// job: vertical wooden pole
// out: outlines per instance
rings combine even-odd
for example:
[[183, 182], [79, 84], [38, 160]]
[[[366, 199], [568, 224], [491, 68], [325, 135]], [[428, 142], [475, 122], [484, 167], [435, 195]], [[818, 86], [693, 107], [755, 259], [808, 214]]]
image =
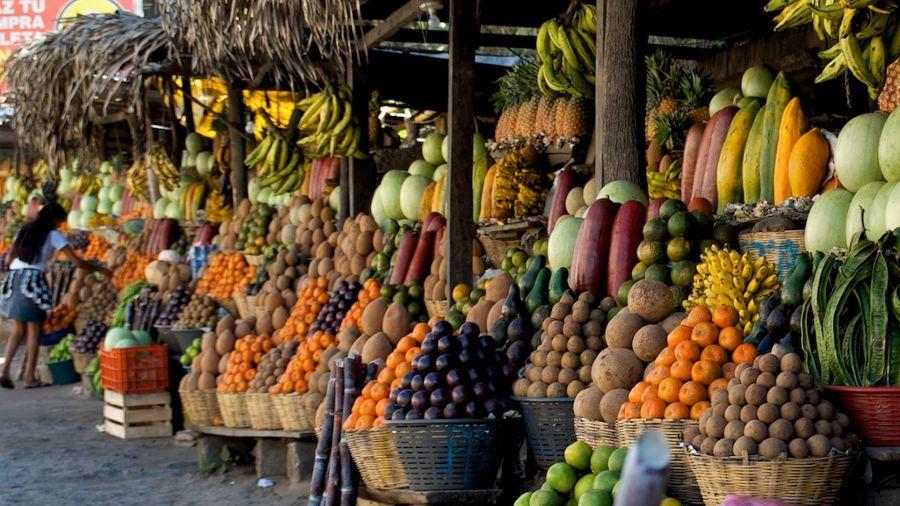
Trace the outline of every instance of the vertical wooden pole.
[[449, 136], [448, 185], [447, 248], [446, 255], [448, 268], [447, 279], [448, 298], [453, 287], [460, 283], [472, 283], [472, 245], [474, 226], [472, 219], [472, 181], [474, 114], [474, 92], [475, 52], [479, 30], [476, 8], [477, 0], [449, 0], [449, 81], [448, 128]]
[[601, 105], [604, 99], [605, 86], [604, 79], [605, 73], [603, 69], [605, 43], [607, 0], [596, 0], [596, 13], [597, 27], [595, 44], [596, 48], [595, 57], [595, 109], [594, 118], [595, 122], [594, 129], [594, 175], [597, 183], [603, 183], [603, 159], [600, 148], [603, 137], [604, 123], [601, 114]]
[[244, 123], [244, 105], [242, 91], [235, 86], [233, 82], [229, 82], [227, 90], [229, 134], [229, 145], [231, 157], [231, 179], [234, 205], [236, 206], [248, 196], [246, 167], [244, 165], [244, 140], [241, 133]]
[[643, 171], [643, 121], [646, 96], [645, 86], [646, 76], [644, 59], [646, 40], [643, 24], [643, 18], [647, 4], [646, 0], [606, 1], [605, 6], [603, 34], [602, 52], [602, 65], [598, 65], [598, 75], [597, 104], [599, 108], [596, 121], [602, 125], [597, 146], [601, 180], [603, 184], [616, 180], [627, 180], [646, 188], [646, 180]]
[[[351, 156], [349, 160], [349, 186], [344, 193], [348, 196], [349, 216], [355, 216], [359, 213], [368, 211], [374, 182], [375, 169], [373, 161], [369, 158], [362, 160]], [[363, 69], [357, 66], [353, 66], [350, 71], [349, 84], [353, 94], [353, 113], [361, 131], [358, 150], [363, 153], [368, 154], [369, 150], [368, 119], [368, 105], [370, 94], [370, 90], [367, 77]]]
[[[154, 137], [152, 125], [152, 110], [149, 105], [149, 101], [147, 97], [147, 92], [146, 81], [144, 81], [140, 88], [141, 98], [143, 105], [144, 133], [146, 145], [146, 151], [149, 152], [153, 146], [154, 142]], [[159, 185], [156, 175], [147, 164], [146, 170], [147, 174], [150, 200], [154, 203], [160, 198]]]
[[186, 73], [181, 76], [182, 84], [183, 104], [186, 129], [190, 133], [195, 131], [195, 125], [193, 113], [193, 108], [191, 83], [189, 74]]

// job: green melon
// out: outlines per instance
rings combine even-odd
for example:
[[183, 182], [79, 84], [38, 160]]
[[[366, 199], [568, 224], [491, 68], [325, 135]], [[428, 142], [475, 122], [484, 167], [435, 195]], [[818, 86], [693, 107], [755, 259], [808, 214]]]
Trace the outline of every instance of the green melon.
[[432, 178], [435, 168], [433, 165], [424, 160], [415, 160], [409, 165], [408, 171], [410, 175], [417, 175]]
[[442, 164], [446, 161], [443, 156], [441, 150], [442, 145], [445, 135], [433, 132], [425, 138], [422, 147], [422, 153], [425, 160], [435, 166]]
[[884, 180], [879, 163], [878, 146], [887, 115], [881, 112], [875, 112], [858, 116], [850, 120], [839, 133], [834, 155], [835, 168], [842, 186], [852, 192], [857, 192], [867, 183]]
[[724, 88], [715, 94], [711, 100], [709, 106], [709, 113], [710, 117], [720, 110], [726, 107], [733, 105], [743, 97], [740, 90], [733, 88]]
[[772, 84], [775, 78], [775, 74], [772, 69], [764, 65], [757, 65], [747, 69], [742, 76], [741, 91], [744, 97], [753, 97], [765, 99]]
[[853, 235], [857, 233], [863, 226], [863, 220], [865, 220], [865, 226], [866, 230], [871, 230], [871, 207], [877, 193], [886, 183], [882, 182], [873, 182], [865, 185], [854, 195], [847, 212], [845, 236], [846, 236], [846, 244], [851, 245]]
[[400, 203], [403, 216], [410, 220], [417, 221], [420, 206], [423, 195], [426, 189], [433, 181], [425, 176], [413, 175], [406, 178], [403, 182], [400, 193]]
[[815, 201], [808, 216], [804, 239], [806, 250], [810, 252], [822, 251], [827, 254], [833, 247], [842, 248], [847, 248], [845, 229], [848, 210], [854, 194], [844, 189], [832, 189], [819, 196]]
[[892, 231], [900, 227], [900, 185], [896, 185], [892, 190], [889, 196], [885, 211], [885, 224], [886, 230], [890, 230]]
[[572, 256], [576, 245], [577, 238], [583, 219], [572, 216], [563, 216], [557, 222], [549, 239], [548, 248], [548, 255], [550, 266], [554, 272], [563, 267], [567, 268], [571, 267]]
[[193, 132], [188, 134], [185, 140], [185, 147], [189, 153], [195, 155], [199, 153], [203, 150], [205, 145], [205, 141], [204, 137], [199, 134]]
[[403, 183], [409, 175], [407, 172], [399, 170], [392, 170], [387, 172], [383, 178], [380, 186], [381, 190], [381, 199], [386, 215], [391, 218], [399, 220], [405, 218], [401, 206], [401, 189]]
[[637, 200], [647, 207], [649, 202], [646, 192], [634, 183], [627, 181], [621, 180], [619, 181], [613, 181], [603, 186], [598, 193], [596, 199], [608, 198], [615, 203], [622, 204], [630, 200]]
[[881, 133], [878, 151], [878, 158], [882, 174], [885, 180], [891, 182], [900, 181], [900, 109], [896, 109], [891, 114], [886, 121], [884, 125]]
[[886, 213], [889, 200], [893, 190], [900, 185], [900, 182], [890, 182], [883, 185], [874, 198], [869, 208], [870, 216], [866, 219], [867, 237], [880, 238], [887, 230], [887, 218]]

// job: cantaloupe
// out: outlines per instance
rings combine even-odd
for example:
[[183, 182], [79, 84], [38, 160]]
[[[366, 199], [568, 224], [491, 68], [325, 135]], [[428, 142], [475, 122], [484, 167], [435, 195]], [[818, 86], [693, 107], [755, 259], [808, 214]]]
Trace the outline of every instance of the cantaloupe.
[[845, 225], [846, 244], [851, 244], [853, 235], [862, 229], [865, 219], [865, 226], [866, 230], [871, 230], [871, 212], [872, 204], [878, 192], [886, 183], [882, 182], [872, 182], [863, 186], [853, 197], [848, 209]]
[[804, 239], [806, 250], [810, 252], [820, 251], [827, 254], [833, 247], [842, 248], [847, 247], [846, 236], [846, 224], [847, 212], [854, 194], [845, 189], [834, 189], [826, 192], [816, 199], [809, 213], [805, 230]]

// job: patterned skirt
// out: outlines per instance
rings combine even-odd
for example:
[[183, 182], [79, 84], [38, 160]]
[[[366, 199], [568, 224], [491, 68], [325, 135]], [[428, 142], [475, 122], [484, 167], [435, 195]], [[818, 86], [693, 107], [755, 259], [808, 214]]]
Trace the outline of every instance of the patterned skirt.
[[51, 293], [44, 272], [36, 269], [22, 269], [10, 271], [0, 285], [0, 312], [9, 320], [37, 323], [43, 323], [52, 308], [52, 302]]

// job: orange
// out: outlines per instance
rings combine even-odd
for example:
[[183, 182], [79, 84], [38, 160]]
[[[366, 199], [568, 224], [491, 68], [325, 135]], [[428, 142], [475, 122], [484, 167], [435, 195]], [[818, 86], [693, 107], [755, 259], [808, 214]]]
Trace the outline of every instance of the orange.
[[641, 415], [641, 403], [631, 402], [626, 402], [621, 406], [618, 414], [616, 419], [630, 419], [639, 418]]
[[682, 325], [686, 325], [692, 327], [701, 322], [707, 322], [712, 320], [712, 316], [709, 310], [703, 306], [696, 306], [691, 309], [686, 318], [682, 321]]
[[693, 330], [690, 338], [701, 347], [708, 346], [717, 342], [719, 330], [714, 323], [708, 322], [701, 322], [696, 325]]
[[700, 401], [695, 404], [691, 407], [690, 412], [690, 418], [693, 420], [699, 420], [704, 411], [705, 411], [711, 407], [711, 404], [707, 401]]
[[721, 369], [723, 378], [730, 380], [730, 379], [734, 378], [736, 368], [737, 364], [733, 362], [727, 362], [722, 365]]
[[700, 355], [700, 347], [695, 341], [683, 341], [676, 346], [674, 351], [676, 360], [684, 360], [695, 361], [699, 359]]
[[380, 371], [377, 377], [377, 381], [386, 385], [391, 383], [395, 377], [394, 370], [388, 367], [386, 367]]
[[653, 385], [659, 385], [662, 380], [669, 376], [669, 372], [667, 367], [663, 366], [654, 366], [650, 371], [649, 375], [647, 376], [646, 380]]
[[692, 368], [691, 376], [692, 380], [705, 385], [709, 385], [721, 376], [720, 366], [714, 362], [705, 360], [702, 360], [695, 363]]
[[712, 320], [718, 327], [722, 328], [734, 326], [738, 323], [739, 319], [738, 311], [730, 305], [723, 304], [718, 306], [712, 316]]
[[356, 424], [358, 419], [358, 417], [357, 413], [351, 413], [345, 422], [344, 428], [347, 429], [352, 429], [356, 428]]
[[395, 369], [395, 376], [398, 381], [404, 375], [412, 370], [412, 366], [410, 362], [405, 361], [398, 364]]
[[375, 406], [376, 404], [374, 400], [370, 399], [364, 399], [360, 406], [359, 412], [364, 415], [375, 415]]
[[375, 383], [370, 382], [364, 386], [361, 392], [361, 397], [365, 399], [366, 398], [370, 398], [372, 397], [371, 393], [372, 389], [375, 384]]
[[691, 371], [693, 366], [693, 362], [686, 360], [677, 360], [670, 368], [669, 373], [671, 377], [686, 381], [691, 379]]
[[707, 391], [704, 385], [694, 381], [689, 381], [682, 386], [679, 392], [679, 401], [689, 406], [692, 406], [699, 402], [707, 399]]
[[745, 363], [752, 364], [757, 354], [756, 348], [750, 344], [744, 343], [737, 347], [732, 354], [732, 360], [737, 363]]
[[384, 383], [376, 382], [373, 386], [371, 392], [371, 398], [376, 401], [379, 401], [387, 398], [389, 393], [389, 389], [388, 385]]
[[629, 393], [628, 397], [628, 401], [633, 402], [640, 402], [640, 400], [644, 390], [650, 386], [650, 383], [646, 381], [641, 381], [636, 384], [632, 388]]
[[712, 344], [702, 349], [700, 359], [714, 362], [721, 366], [727, 362], [729, 358], [728, 352], [724, 348], [717, 344]]
[[686, 405], [680, 402], [674, 402], [666, 407], [664, 414], [664, 418], [670, 420], [679, 420], [686, 419], [690, 417], [690, 408]]
[[669, 366], [673, 364], [676, 360], [674, 354], [673, 348], [671, 346], [667, 346], [661, 350], [654, 362], [656, 365], [665, 366]]
[[421, 353], [421, 351], [419, 347], [413, 347], [408, 350], [405, 354], [405, 361], [410, 362], [417, 356]]
[[642, 393], [641, 398], [641, 402], [645, 402], [648, 398], [658, 398], [658, 385], [651, 385], [645, 389]]
[[708, 385], [708, 389], [709, 397], [712, 398], [713, 391], [720, 389], [727, 390], [728, 383], [728, 379], [722, 378], [718, 378]]
[[728, 351], [734, 351], [742, 342], [744, 336], [742, 331], [736, 327], [730, 326], [721, 329], [719, 333], [718, 344]]
[[672, 403], [677, 401], [679, 392], [684, 383], [680, 380], [674, 377], [670, 377], [665, 379], [658, 385], [658, 394], [659, 398], [668, 403]]
[[692, 331], [691, 327], [681, 324], [674, 329], [668, 334], [667, 339], [667, 345], [674, 348], [678, 343], [683, 341], [690, 340]]
[[660, 419], [664, 418], [666, 407], [666, 403], [661, 399], [654, 397], [652, 397], [643, 402], [641, 406], [640, 413], [641, 418], [648, 419]]
[[358, 419], [356, 425], [356, 429], [369, 429], [373, 427], [374, 421], [374, 417], [370, 415], [361, 415]]
[[410, 349], [414, 347], [418, 344], [414, 338], [410, 336], [406, 336], [401, 338], [397, 345], [396, 350], [401, 353], [406, 353]]
[[390, 400], [386, 398], [383, 398], [376, 403], [375, 412], [376, 416], [383, 417], [386, 407], [390, 404]]

